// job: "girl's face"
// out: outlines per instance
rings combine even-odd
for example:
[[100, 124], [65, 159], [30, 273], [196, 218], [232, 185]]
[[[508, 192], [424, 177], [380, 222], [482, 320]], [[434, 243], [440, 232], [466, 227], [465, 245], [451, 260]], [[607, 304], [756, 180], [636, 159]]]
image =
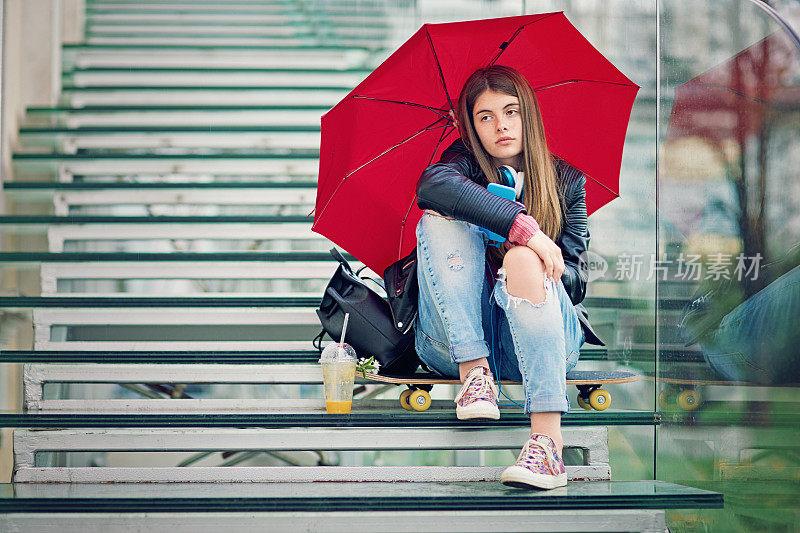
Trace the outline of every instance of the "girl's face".
[[523, 128], [519, 101], [517, 97], [487, 89], [477, 99], [473, 108], [473, 120], [476, 132], [484, 149], [491, 155], [496, 163], [500, 165], [509, 165], [519, 170], [521, 169], [521, 155], [523, 147]]

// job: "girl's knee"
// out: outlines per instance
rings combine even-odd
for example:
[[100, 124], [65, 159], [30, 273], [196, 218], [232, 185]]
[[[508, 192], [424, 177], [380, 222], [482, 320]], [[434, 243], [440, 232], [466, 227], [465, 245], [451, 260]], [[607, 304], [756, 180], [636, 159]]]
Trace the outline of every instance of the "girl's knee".
[[532, 249], [522, 246], [517, 246], [509, 249], [504, 258], [503, 263], [506, 279], [506, 290], [510, 297], [523, 298], [534, 304], [539, 304], [546, 300], [546, 292], [544, 286], [544, 265], [538, 255]]
[[527, 277], [532, 277], [536, 279], [544, 280], [544, 264], [536, 252], [526, 246], [513, 246], [505, 255], [503, 261], [503, 267], [506, 271], [508, 276], [512, 277], [516, 275], [523, 274]]

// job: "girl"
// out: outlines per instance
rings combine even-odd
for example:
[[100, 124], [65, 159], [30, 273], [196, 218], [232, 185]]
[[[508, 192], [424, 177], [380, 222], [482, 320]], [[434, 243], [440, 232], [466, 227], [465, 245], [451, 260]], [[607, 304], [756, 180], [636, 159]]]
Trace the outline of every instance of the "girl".
[[[531, 418], [531, 436], [523, 448], [516, 464], [503, 471], [501, 481], [507, 485], [550, 489], [567, 484], [562, 458], [561, 415], [569, 409], [566, 393], [566, 373], [575, 366], [583, 341], [601, 344], [589, 326], [580, 303], [585, 294], [585, 278], [579, 270], [579, 256], [589, 245], [583, 173], [549, 154], [537, 101], [527, 80], [515, 69], [496, 65], [473, 72], [465, 84], [458, 101], [455, 120], [461, 137], [443, 153], [441, 161], [425, 169], [417, 184], [418, 206], [425, 211], [416, 228], [419, 294], [414, 346], [421, 359], [432, 369], [445, 376], [459, 376], [463, 384], [455, 399], [457, 418], [499, 418], [495, 377], [522, 382], [525, 393], [525, 410]], [[489, 182], [502, 182], [497, 170], [504, 165], [514, 170], [517, 202], [493, 195], [485, 189]], [[508, 238], [501, 248], [490, 245], [482, 227]]]

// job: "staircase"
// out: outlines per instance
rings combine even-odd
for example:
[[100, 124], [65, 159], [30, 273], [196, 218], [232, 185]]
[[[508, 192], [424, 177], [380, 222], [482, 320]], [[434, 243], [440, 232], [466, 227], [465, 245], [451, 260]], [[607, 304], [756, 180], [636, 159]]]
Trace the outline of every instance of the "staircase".
[[[336, 265], [327, 251], [332, 244], [310, 231], [319, 147], [319, 118], [387, 56], [396, 6], [375, 0], [233, 0], [229, 2], [170, 0], [86, 0], [86, 43], [63, 47], [63, 91], [58, 107], [30, 107], [18, 135], [22, 149], [13, 154], [14, 177], [3, 185], [14, 211], [0, 218], [0, 229], [19, 244], [15, 251], [0, 251], [0, 263], [41, 290], [0, 297], [6, 324], [31, 320], [34, 349], [0, 352], [0, 362], [24, 363], [24, 413], [0, 413], [0, 427], [14, 427], [14, 484], [0, 485], [0, 531], [42, 527], [57, 521], [62, 531], [170, 524], [177, 531], [218, 531], [224, 525], [282, 530], [601, 531], [664, 531], [664, 509], [721, 507], [721, 494], [651, 480], [613, 482], [609, 459], [608, 427], [657, 427], [660, 413], [652, 410], [574, 411], [563, 418], [569, 487], [539, 493], [507, 489], [497, 482], [501, 470], [512, 462], [528, 432], [529, 420], [516, 408], [504, 408], [501, 421], [457, 421], [452, 404], [453, 389], [438, 387], [431, 410], [415, 414], [399, 408], [398, 389], [359, 380], [352, 415], [326, 415], [321, 394], [321, 374], [310, 341], [320, 329], [314, 309]], [[590, 308], [623, 308], [631, 302], [587, 297]], [[606, 358], [605, 350], [586, 348], [580, 358], [587, 367]], [[481, 5], [463, 0], [465, 13]]]

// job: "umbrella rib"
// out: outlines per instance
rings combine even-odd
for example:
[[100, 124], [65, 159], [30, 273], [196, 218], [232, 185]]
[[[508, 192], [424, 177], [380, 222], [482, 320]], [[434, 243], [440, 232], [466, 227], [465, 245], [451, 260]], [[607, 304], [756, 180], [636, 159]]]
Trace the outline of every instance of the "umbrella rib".
[[[432, 162], [436, 152], [443, 141], [450, 132], [446, 129], [448, 125], [444, 125], [444, 128], [440, 137], [433, 151], [429, 160], [428, 165], [429, 167]], [[433, 123], [429, 129], [433, 129]], [[440, 125], [436, 128], [441, 127]]]
[[[618, 198], [620, 197], [620, 195], [600, 181], [582, 171], [581, 171], [587, 179], [591, 179], [592, 181]], [[562, 160], [571, 165], [575, 168], [579, 170], [579, 167], [566, 158], [558, 154], [552, 153]]]
[[563, 11], [549, 14], [538, 19], [524, 24], [518, 27], [517, 29], [508, 40], [503, 42], [499, 47], [500, 49], [497, 53], [494, 58], [489, 61], [488, 66], [492, 66], [496, 62], [511, 43], [526, 26], [531, 25], [544, 20], [551, 17], [559, 14], [563, 14]]
[[611, 81], [576, 78], [574, 79], [565, 80], [534, 88], [533, 91], [537, 92], [561, 86], [580, 82], [595, 83], [614, 85], [618, 85], [628, 87], [634, 87], [639, 88], [637, 84], [629, 83], [615, 82]]
[[[405, 213], [402, 220], [400, 232], [400, 236], [397, 259], [401, 258], [403, 241], [404, 239], [404, 234], [406, 227], [406, 223], [410, 212], [416, 203], [417, 197], [416, 191]], [[428, 164], [429, 167], [439, 147], [444, 140], [449, 134], [446, 125], [435, 147], [431, 154]]]
[[[761, 104], [767, 104], [766, 100], [761, 99], [747, 94], [742, 91], [736, 90], [719, 83], [714, 83], [694, 82], [694, 84], [698, 84], [709, 87], [714, 87], [722, 89], [734, 94]], [[684, 84], [678, 87], [692, 87], [688, 83]]]
[[619, 199], [620, 195], [619, 194], [611, 189], [601, 182], [591, 176], [589, 176], [584, 173], [585, 176], [612, 194]]
[[325, 205], [319, 213], [315, 215], [315, 224], [323, 214], [343, 183], [352, 175], [366, 166], [406, 143], [423, 133], [442, 126], [434, 126], [444, 118], [443, 116], [432, 123], [409, 136], [361, 165], [357, 168], [347, 173], [341, 181], [337, 185], [336, 189], [333, 191]]
[[380, 102], [390, 103], [394, 103], [402, 105], [406, 105], [430, 110], [442, 117], [448, 118], [446, 110], [422, 104], [411, 102], [394, 100], [377, 98], [366, 96], [358, 95], [354, 95], [353, 98], [369, 100]]
[[402, 145], [408, 142], [417, 136], [428, 130], [428, 128], [423, 128], [405, 139], [401, 141], [397, 144], [387, 149], [373, 158], [367, 161], [358, 167], [351, 171], [347, 173], [344, 177], [345, 180], [366, 166]]
[[444, 90], [451, 110], [455, 109], [444, 79], [443, 74], [442, 68], [431, 37], [428, 29], [428, 25], [425, 25], [426, 35], [434, 57], [442, 86]]
[[434, 126], [442, 119], [440, 118], [429, 125], [423, 128], [381, 153], [376, 156], [345, 175], [344, 179], [346, 179], [350, 176], [376, 160], [380, 158], [404, 144], [408, 142], [417, 136], [427, 131], [441, 127], [448, 127], [446, 126]]

